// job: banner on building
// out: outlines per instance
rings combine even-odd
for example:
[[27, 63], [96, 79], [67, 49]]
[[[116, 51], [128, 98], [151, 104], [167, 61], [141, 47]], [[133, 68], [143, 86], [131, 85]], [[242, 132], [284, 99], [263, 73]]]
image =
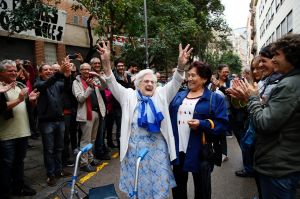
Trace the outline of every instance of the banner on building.
[[[65, 28], [66, 20], [66, 12], [60, 10], [56, 10], [50, 13], [45, 13], [41, 12], [38, 17], [39, 17], [39, 19], [36, 23], [36, 28], [31, 30], [23, 31], [15, 34], [40, 38], [42, 38], [49, 41], [62, 42], [63, 40], [63, 36]], [[19, 1], [13, 0], [0, 0], [0, 30], [7, 31], [8, 33], [9, 29], [9, 20], [8, 11], [10, 11], [14, 9], [18, 6]]]

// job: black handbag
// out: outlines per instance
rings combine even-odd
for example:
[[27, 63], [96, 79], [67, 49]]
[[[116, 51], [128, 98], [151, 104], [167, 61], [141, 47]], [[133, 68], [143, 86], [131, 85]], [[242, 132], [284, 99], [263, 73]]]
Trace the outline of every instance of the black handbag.
[[202, 132], [201, 148], [200, 157], [201, 160], [205, 160], [217, 166], [221, 166], [222, 160], [222, 150], [220, 140], [220, 136], [212, 135], [214, 136], [208, 136], [211, 138], [207, 139], [206, 136], [205, 132]]

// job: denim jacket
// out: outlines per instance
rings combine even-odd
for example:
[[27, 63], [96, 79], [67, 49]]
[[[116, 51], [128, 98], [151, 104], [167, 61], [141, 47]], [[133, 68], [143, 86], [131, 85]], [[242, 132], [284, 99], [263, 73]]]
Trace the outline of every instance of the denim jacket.
[[[228, 124], [228, 118], [226, 104], [224, 99], [220, 94], [215, 94], [212, 96], [212, 100], [210, 100], [212, 93], [208, 88], [205, 88], [203, 95], [201, 96], [196, 104], [194, 112], [193, 119], [198, 119], [200, 122], [200, 127], [196, 130], [191, 129], [186, 154], [183, 170], [187, 171], [196, 172], [199, 170], [201, 161], [200, 159], [201, 147], [201, 133], [203, 132], [210, 133], [214, 135], [219, 135], [226, 132]], [[177, 114], [179, 107], [182, 103], [184, 99], [188, 94], [189, 90], [178, 92], [172, 101], [169, 107], [170, 114], [173, 131], [174, 135], [177, 157], [179, 157], [179, 141], [177, 121]], [[174, 164], [179, 164], [179, 158], [172, 162]], [[210, 124], [209, 118], [212, 122], [214, 127]]]

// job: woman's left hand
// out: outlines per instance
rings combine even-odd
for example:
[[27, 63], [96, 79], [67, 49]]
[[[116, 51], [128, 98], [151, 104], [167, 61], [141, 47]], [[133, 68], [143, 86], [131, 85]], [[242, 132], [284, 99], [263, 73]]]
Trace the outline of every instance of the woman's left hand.
[[188, 124], [190, 128], [194, 130], [198, 129], [200, 125], [200, 121], [196, 119], [192, 119], [188, 121]]
[[180, 70], [184, 70], [184, 66], [186, 65], [189, 60], [191, 53], [193, 49], [194, 48], [190, 48], [190, 44], [187, 45], [183, 50], [182, 45], [183, 44], [179, 44], [179, 50], [178, 63], [178, 67]]

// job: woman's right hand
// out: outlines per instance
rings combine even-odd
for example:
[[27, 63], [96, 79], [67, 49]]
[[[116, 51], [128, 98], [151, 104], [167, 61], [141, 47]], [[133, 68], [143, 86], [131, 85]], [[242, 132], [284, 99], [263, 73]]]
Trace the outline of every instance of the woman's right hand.
[[188, 124], [190, 128], [194, 130], [198, 129], [200, 125], [200, 121], [196, 119], [192, 119], [188, 121]]

